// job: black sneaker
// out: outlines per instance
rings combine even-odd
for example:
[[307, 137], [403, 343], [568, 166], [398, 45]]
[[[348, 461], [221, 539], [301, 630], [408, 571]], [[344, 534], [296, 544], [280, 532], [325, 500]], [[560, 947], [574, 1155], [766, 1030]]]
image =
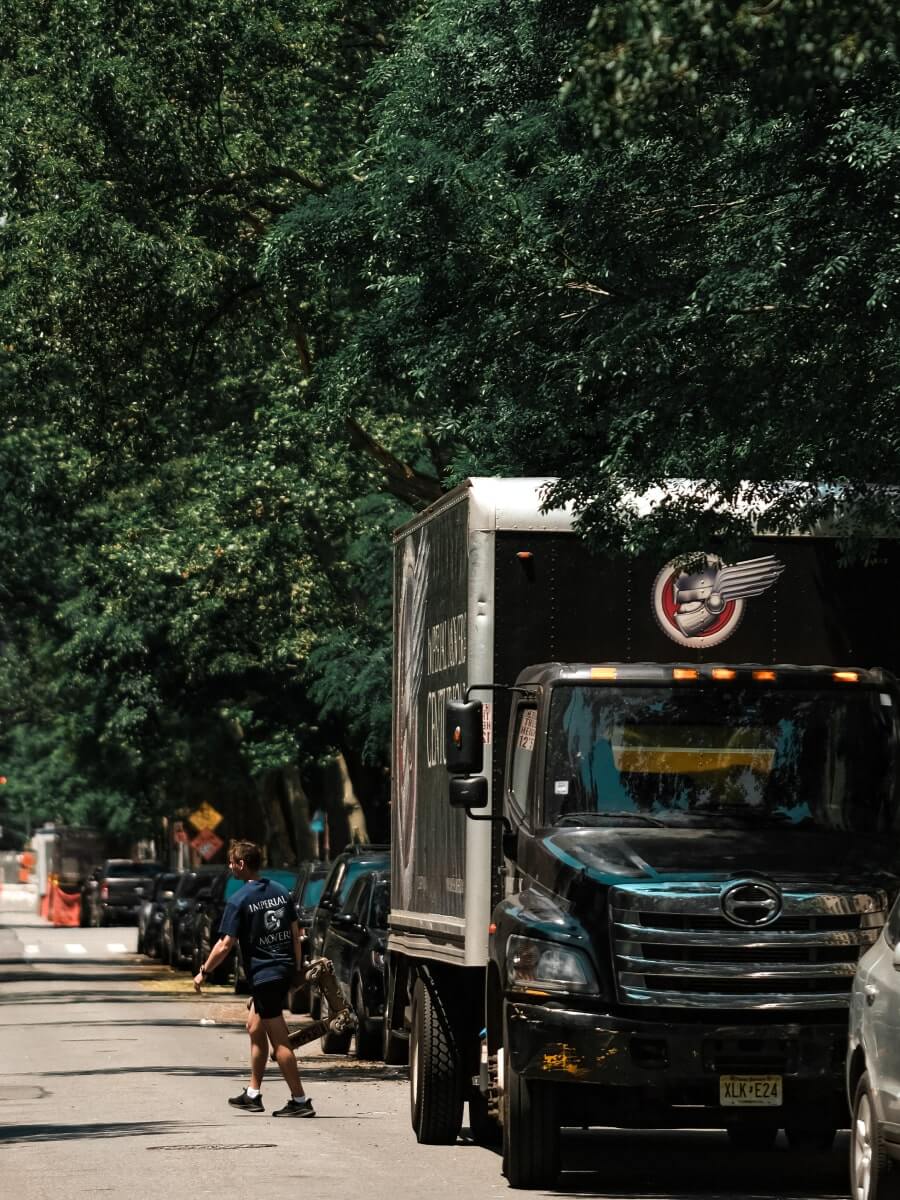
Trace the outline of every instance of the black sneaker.
[[301, 1101], [296, 1101], [291, 1097], [282, 1109], [274, 1110], [271, 1115], [274, 1117], [295, 1117], [308, 1118], [315, 1117], [316, 1114], [310, 1099], [306, 1098]]
[[261, 1096], [250, 1097], [245, 1089], [239, 1096], [228, 1099], [229, 1105], [242, 1110], [250, 1112], [265, 1112]]

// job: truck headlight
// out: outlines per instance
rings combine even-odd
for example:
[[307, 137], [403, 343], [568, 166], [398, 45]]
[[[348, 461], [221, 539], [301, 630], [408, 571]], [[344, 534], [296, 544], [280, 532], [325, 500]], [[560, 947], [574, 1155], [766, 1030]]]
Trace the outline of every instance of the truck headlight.
[[586, 955], [578, 949], [516, 935], [508, 937], [506, 956], [507, 984], [510, 988], [597, 994], [599, 987], [594, 970]]

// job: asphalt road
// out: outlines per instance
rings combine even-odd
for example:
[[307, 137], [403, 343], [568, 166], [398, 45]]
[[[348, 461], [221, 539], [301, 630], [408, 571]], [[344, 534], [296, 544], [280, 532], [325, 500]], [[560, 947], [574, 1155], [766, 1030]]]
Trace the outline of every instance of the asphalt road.
[[[144, 1200], [243, 1195], [264, 1200], [297, 1196], [317, 1200], [458, 1200], [508, 1194], [497, 1154], [462, 1138], [455, 1147], [418, 1147], [410, 1130], [405, 1070], [321, 1055], [317, 1044], [299, 1051], [301, 1071], [319, 1114], [314, 1121], [282, 1121], [229, 1109], [225, 1101], [247, 1083], [243, 1002], [220, 987], [195, 997], [186, 976], [135, 955], [135, 929], [54, 929], [24, 910], [12, 910], [0, 892], [0, 1193], [24, 1200], [72, 1200], [103, 1195]], [[737, 1154], [722, 1133], [677, 1131], [664, 1133], [607, 1131], [566, 1134], [563, 1172], [557, 1192], [521, 1194], [672, 1200], [795, 1200], [847, 1196], [846, 1134], [831, 1155], [794, 1154], [781, 1142], [767, 1154]], [[287, 1090], [274, 1067], [263, 1091], [268, 1111], [283, 1104]]]

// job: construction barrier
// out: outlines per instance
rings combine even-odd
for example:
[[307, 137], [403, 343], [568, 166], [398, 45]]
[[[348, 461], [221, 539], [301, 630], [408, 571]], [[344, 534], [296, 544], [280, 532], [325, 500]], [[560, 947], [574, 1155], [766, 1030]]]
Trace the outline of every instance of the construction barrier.
[[64, 892], [54, 881], [50, 888], [48, 910], [48, 918], [54, 926], [79, 926], [80, 922], [81, 898], [78, 892], [72, 893]]
[[[39, 909], [39, 916], [45, 920], [49, 919], [50, 891], [42, 894], [40, 898]], [[51, 884], [51, 890], [53, 885]]]

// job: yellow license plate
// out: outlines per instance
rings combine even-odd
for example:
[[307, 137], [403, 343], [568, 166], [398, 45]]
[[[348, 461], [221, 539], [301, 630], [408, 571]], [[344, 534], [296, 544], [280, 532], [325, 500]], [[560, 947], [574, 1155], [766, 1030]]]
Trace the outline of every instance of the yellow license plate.
[[783, 1102], [783, 1081], [781, 1076], [773, 1075], [743, 1076], [723, 1075], [719, 1077], [720, 1093], [720, 1104], [724, 1106], [760, 1107], [781, 1106]]

